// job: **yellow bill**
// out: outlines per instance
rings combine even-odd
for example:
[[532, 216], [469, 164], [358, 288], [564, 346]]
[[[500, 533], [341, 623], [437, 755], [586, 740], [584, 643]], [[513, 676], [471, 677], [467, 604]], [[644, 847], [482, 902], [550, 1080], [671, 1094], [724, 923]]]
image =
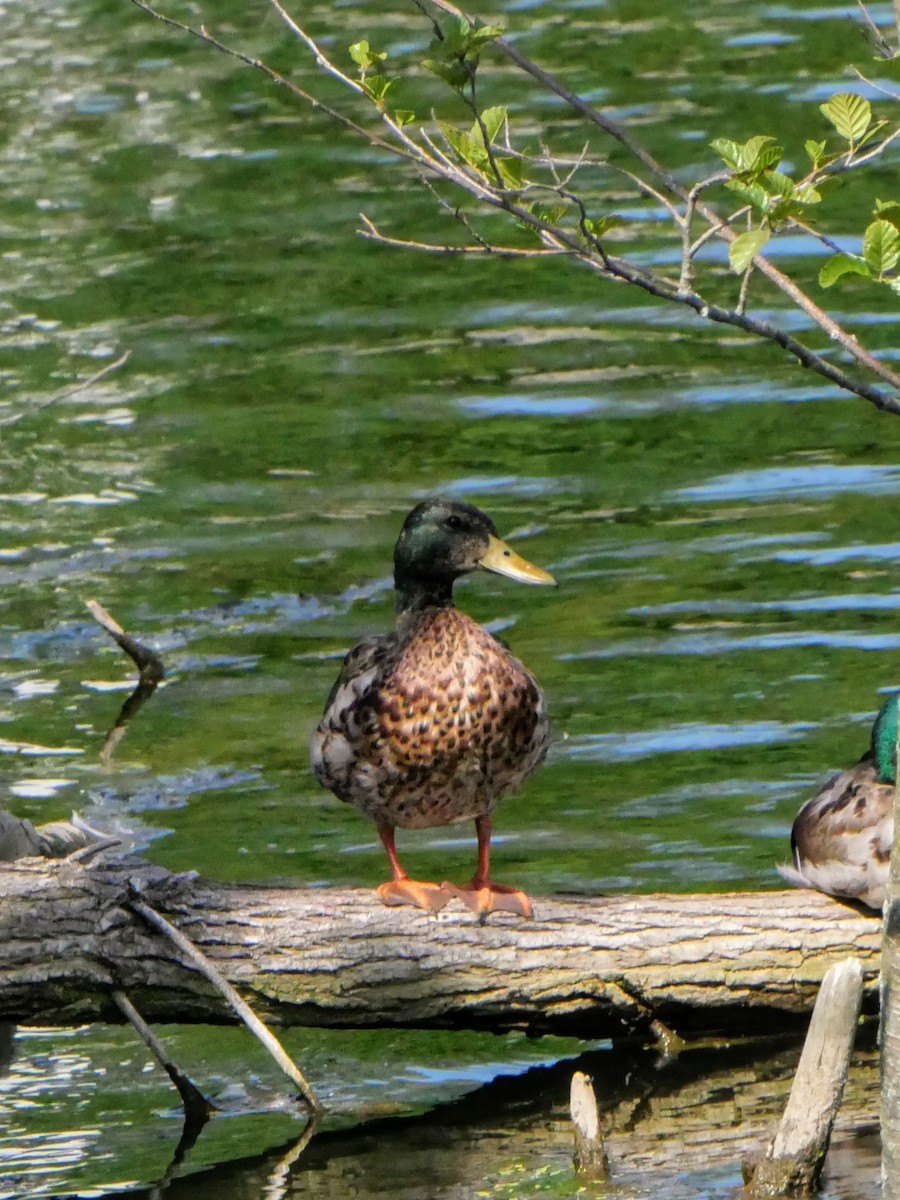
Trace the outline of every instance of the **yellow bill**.
[[555, 585], [556, 581], [550, 573], [528, 561], [515, 553], [504, 541], [490, 534], [487, 552], [481, 559], [479, 564], [482, 568], [527, 584], [536, 585]]

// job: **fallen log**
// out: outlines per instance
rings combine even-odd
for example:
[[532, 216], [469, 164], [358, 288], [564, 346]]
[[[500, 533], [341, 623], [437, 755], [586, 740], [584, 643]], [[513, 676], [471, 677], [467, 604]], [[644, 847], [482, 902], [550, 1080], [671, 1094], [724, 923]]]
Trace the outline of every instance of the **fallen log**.
[[165, 937], [130, 906], [137, 900], [162, 914], [198, 946], [264, 1018], [280, 1025], [455, 1027], [610, 1036], [646, 1031], [657, 1021], [685, 1032], [737, 1031], [782, 1026], [810, 1011], [824, 972], [836, 961], [854, 954], [864, 965], [867, 1010], [876, 1007], [880, 923], [819, 893], [799, 891], [697, 895], [652, 895], [536, 900], [534, 921], [496, 913], [482, 925], [468, 912], [449, 907], [436, 917], [413, 909], [384, 908], [370, 890], [249, 887], [174, 875], [131, 856], [111, 863], [23, 859], [0, 868], [0, 1020], [39, 1025], [122, 1020], [112, 992], [125, 991], [148, 1022], [230, 1022], [236, 1018], [217, 992]]

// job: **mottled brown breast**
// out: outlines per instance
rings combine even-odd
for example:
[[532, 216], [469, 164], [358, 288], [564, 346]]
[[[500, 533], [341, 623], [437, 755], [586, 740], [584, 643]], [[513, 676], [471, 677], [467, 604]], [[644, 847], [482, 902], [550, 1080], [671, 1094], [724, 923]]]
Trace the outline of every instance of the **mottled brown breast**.
[[542, 762], [550, 733], [542, 693], [529, 671], [483, 628], [456, 609], [425, 609], [401, 638], [379, 643], [380, 659], [362, 688], [345, 704], [331, 703], [313, 739], [313, 764], [319, 779], [342, 798], [357, 805], [376, 821], [407, 827], [440, 825], [488, 813], [502, 796], [515, 788]]

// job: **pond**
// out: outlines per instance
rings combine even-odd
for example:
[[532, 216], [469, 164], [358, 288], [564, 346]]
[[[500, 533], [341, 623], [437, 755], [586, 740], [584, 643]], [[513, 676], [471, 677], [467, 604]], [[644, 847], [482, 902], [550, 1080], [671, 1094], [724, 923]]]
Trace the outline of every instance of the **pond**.
[[[795, 810], [827, 773], [858, 758], [883, 692], [900, 687], [896, 509], [900, 422], [800, 371], [782, 354], [558, 262], [475, 260], [407, 254], [356, 237], [361, 211], [398, 236], [448, 239], [456, 229], [417, 180], [249, 70], [158, 24], [123, 0], [9, 0], [4, 15], [3, 228], [0, 671], [6, 808], [40, 823], [78, 811], [96, 826], [130, 830], [154, 862], [227, 880], [376, 886], [386, 875], [374, 828], [315, 784], [305, 747], [346, 648], [392, 621], [391, 550], [405, 512], [427, 494], [452, 494], [484, 507], [520, 551], [557, 575], [559, 591], [528, 590], [484, 573], [458, 587], [460, 606], [504, 636], [546, 687], [555, 734], [547, 765], [497, 812], [496, 873], [533, 893], [776, 887]], [[669, 167], [692, 180], [716, 168], [710, 137], [776, 133], [796, 160], [804, 137], [827, 135], [816, 104], [850, 83], [847, 54], [865, 58], [846, 5], [709, 3], [666, 12], [647, 0], [531, 0], [484, 7], [482, 16], [503, 15], [519, 47], [632, 128]], [[159, 1181], [179, 1139], [175, 1101], [130, 1031], [99, 1029], [18, 1031], [0, 1083], [2, 1195], [97, 1194]], [[505, 1075], [541, 1070], [597, 1047], [563, 1039], [296, 1031], [287, 1039], [340, 1119], [421, 1112]], [[278, 1081], [238, 1031], [166, 1030], [186, 1065], [225, 1110], [188, 1158], [185, 1171], [287, 1145], [297, 1130]], [[104, 767], [97, 756], [125, 692], [130, 668], [84, 609], [91, 597], [164, 656], [169, 677]], [[312, 85], [310, 61], [262, 1], [172, 8]], [[316, 7], [310, 22], [336, 52], [362, 36], [400, 56], [421, 52], [429, 37], [413, 6], [366, 3]], [[533, 137], [575, 151], [588, 135], [560, 102], [486, 58], [485, 88]], [[900, 315], [888, 292], [853, 283], [823, 295], [872, 348], [896, 359]], [[424, 878], [474, 862], [473, 831], [461, 826], [400, 835], [405, 864]], [[598, 200], [636, 225], [653, 262], [671, 262], [672, 247], [653, 208], [620, 178]], [[895, 190], [897, 157], [872, 172], [870, 192], [831, 199], [833, 234], [857, 235], [875, 198]], [[719, 1176], [673, 1166], [671, 1197], [737, 1186], [734, 1157]], [[448, 1156], [435, 1189], [404, 1184], [403, 1197], [467, 1194], [473, 1177]], [[818, 346], [824, 340], [763, 288], [756, 307]], [[270, 1165], [209, 1184], [214, 1195], [258, 1195]], [[536, 1126], [501, 1106], [497, 1128], [522, 1130], [530, 1150], [504, 1148], [537, 1170]], [[820, 261], [805, 240], [782, 260], [812, 290]], [[90, 389], [63, 392], [129, 351], [129, 361]], [[369, 1169], [364, 1145], [341, 1149], [349, 1179]], [[558, 1078], [535, 1111], [560, 1126]], [[335, 1180], [311, 1173], [304, 1194], [325, 1196]], [[432, 80], [433, 102], [462, 119]], [[887, 26], [889, 4], [871, 10]]]

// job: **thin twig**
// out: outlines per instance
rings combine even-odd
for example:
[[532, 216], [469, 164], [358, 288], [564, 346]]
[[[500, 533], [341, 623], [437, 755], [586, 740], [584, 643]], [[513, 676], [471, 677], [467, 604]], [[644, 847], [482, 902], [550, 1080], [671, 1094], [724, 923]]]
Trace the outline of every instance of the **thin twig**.
[[[667, 190], [686, 201], [689, 191], [621, 126], [571, 91], [554, 76], [523, 55], [514, 43], [499, 36], [492, 42], [524, 72], [564, 100], [576, 111], [616, 140], [651, 171]], [[860, 363], [894, 388], [900, 389], [900, 376], [876, 358], [814, 302], [799, 286], [762, 255], [757, 255], [754, 260], [756, 267], [834, 340]], [[696, 210], [708, 221], [717, 225], [717, 234], [730, 244], [738, 235], [720, 220], [719, 215], [707, 204], [697, 201]], [[449, 0], [431, 0], [435, 7], [454, 16], [468, 16]], [[862, 395], [855, 386], [848, 389]], [[900, 411], [890, 404], [890, 411]]]
[[[890, 59], [894, 57], [895, 51], [873, 20], [863, 0], [856, 0], [871, 37], [873, 47], [883, 58]], [[900, 26], [900, 17], [898, 17], [898, 26]], [[900, 33], [900, 27], [897, 32]]]
[[142, 0], [130, 0], [134, 5], [161, 23], [191, 36], [224, 54], [264, 74], [275, 83], [288, 91], [313, 109], [334, 120], [348, 130], [364, 138], [372, 145], [403, 158], [418, 158], [402, 148], [384, 141], [371, 131], [364, 128], [341, 112], [324, 103], [264, 62], [222, 42], [211, 34], [204, 26], [192, 27], [160, 12]]
[[[295, 22], [277, 0], [268, 0], [271, 5], [279, 16], [291, 30], [307, 47], [313, 55], [318, 67], [358, 94], [367, 95], [362, 86], [342, 71], [326, 56], [312, 36]], [[427, 156], [423, 155], [420, 147], [410, 138], [401, 125], [394, 121], [383, 105], [376, 105], [380, 120], [400, 144], [400, 148], [396, 148], [392, 143], [387, 143], [362, 130], [363, 136], [373, 144], [379, 144], [396, 153], [402, 148], [405, 152], [405, 157], [427, 161]]]
[[742, 274], [738, 299], [735, 311], [741, 315], [745, 315], [750, 281], [753, 270], [753, 262], [751, 261]]
[[[486, 252], [491, 252], [491, 246], [478, 232], [470, 222], [466, 213], [457, 206], [453, 205], [442, 196], [432, 180], [422, 173], [421, 180], [422, 184], [430, 191], [439, 207], [449, 214], [452, 218], [460, 223], [474, 242]], [[362, 222], [368, 221], [364, 215], [360, 214]], [[363, 232], [362, 236], [367, 236]]]
[[164, 1045], [143, 1018], [126, 993], [120, 990], [113, 990], [111, 994], [113, 1001], [141, 1038], [167, 1074], [178, 1091], [185, 1111], [186, 1129], [198, 1130], [205, 1124], [215, 1107], [170, 1057]]
[[508, 258], [547, 257], [559, 257], [568, 254], [565, 250], [488, 245], [483, 243], [472, 245], [454, 245], [429, 243], [392, 237], [381, 232], [365, 214], [360, 214], [360, 219], [364, 228], [360, 232], [360, 237], [393, 247], [436, 255], [477, 256], [492, 256]]
[[[421, 144], [414, 141], [376, 104], [381, 120], [399, 145], [382, 140], [329, 109], [263, 64], [215, 40], [203, 28], [199, 32], [154, 12], [143, 0], [131, 1], [172, 26], [186, 30], [289, 87], [295, 94], [327, 112], [373, 144], [414, 161], [423, 169], [455, 184], [490, 206], [505, 211], [536, 231], [546, 247], [569, 252], [596, 271], [637, 284], [653, 295], [685, 303], [709, 319], [735, 324], [783, 346], [800, 361], [830, 381], [869, 400], [880, 409], [900, 413], [900, 398], [852, 377], [766, 322], [750, 322], [746, 315], [711, 305], [690, 291], [676, 285], [623, 259], [607, 259], [601, 246], [589, 240], [588, 245], [598, 253], [599, 262], [577, 238], [534, 217], [503, 188], [493, 188], [483, 176], [467, 171], [451, 161], [421, 129]], [[625, 146], [671, 194], [687, 201], [690, 192], [621, 127], [564, 86], [560, 81], [522, 55], [514, 44], [498, 37], [493, 43], [520, 68], [570, 104], [582, 116]], [[900, 391], [900, 376], [880, 361], [826, 313], [799, 286], [764, 257], [757, 254], [753, 264], [838, 345], [880, 379]], [[278, 0], [269, 1], [304, 41], [323, 70], [349, 83], [355, 93], [360, 87], [327, 59], [320, 46], [287, 15]], [[698, 198], [694, 210], [713, 226], [715, 234], [731, 244], [738, 235], [716, 211]], [[437, 9], [459, 17], [464, 14], [449, 0], [430, 0]]]
[[66, 856], [68, 862], [85, 863], [98, 854], [123, 844], [123, 838], [116, 835], [108, 835], [91, 844], [84, 846]]
[[[873, 81], [863, 74], [859, 69], [854, 67], [853, 71], [860, 80], [875, 90], [894, 101], [900, 101], [900, 94]], [[892, 141], [897, 136], [897, 132], [896, 132], [886, 141]], [[856, 160], [856, 165], [865, 160], [861, 158]], [[878, 154], [882, 151], [879, 143]]]
[[131, 350], [124, 352], [118, 359], [104, 367], [89, 377], [56, 393], [44, 401], [18, 413], [0, 420], [0, 427], [10, 426], [25, 417], [45, 409], [91, 387], [124, 365], [130, 359]]
[[225, 999], [235, 1013], [258, 1039], [282, 1071], [299, 1090], [310, 1111], [315, 1114], [323, 1112], [324, 1108], [303, 1073], [286, 1052], [274, 1034], [252, 1010], [204, 953], [179, 930], [149, 905], [137, 898], [132, 898], [128, 903], [128, 907], [148, 923], [166, 936], [197, 968]]
[[[701, 248], [719, 234], [719, 224], [710, 227], [697, 237], [690, 248], [690, 257], [693, 259]], [[745, 205], [724, 218], [720, 218], [720, 225], [724, 227], [733, 223], [750, 212], [750, 207]]]

